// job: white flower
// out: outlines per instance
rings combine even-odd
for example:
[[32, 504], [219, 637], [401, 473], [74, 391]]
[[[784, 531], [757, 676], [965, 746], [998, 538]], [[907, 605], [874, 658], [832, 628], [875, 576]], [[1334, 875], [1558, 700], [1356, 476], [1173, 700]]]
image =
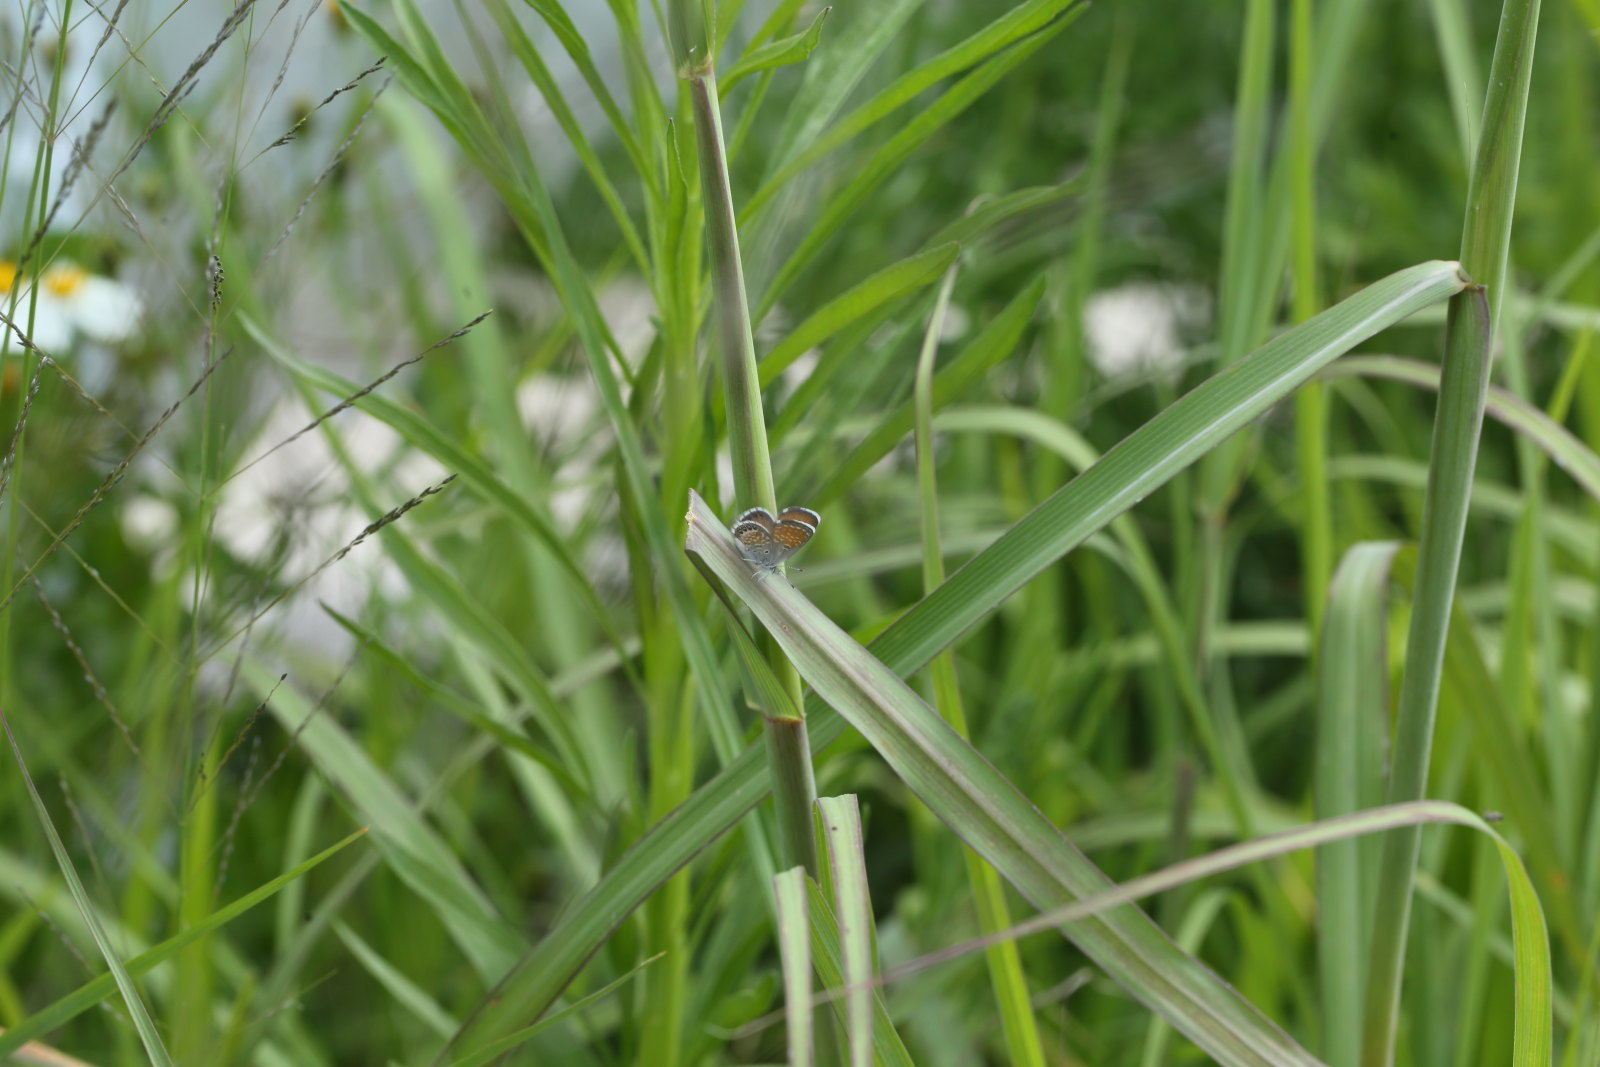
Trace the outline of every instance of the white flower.
[[[28, 329], [31, 304], [31, 340], [48, 353], [58, 353], [70, 347], [80, 335], [96, 342], [114, 344], [127, 339], [138, 324], [143, 305], [136, 293], [129, 287], [112, 279], [91, 274], [75, 264], [63, 261], [47, 269], [40, 278], [36, 305], [31, 298], [32, 282], [26, 279], [22, 281], [14, 319], [19, 327]], [[16, 263], [0, 260], [0, 292], [9, 292], [16, 281]]]
[[[321, 429], [295, 437], [313, 416], [297, 403], [286, 399], [275, 405], [244, 455], [252, 457], [220, 489], [212, 525], [217, 542], [238, 558], [270, 569], [296, 584], [295, 595], [274, 609], [271, 627], [296, 646], [335, 658], [348, 650], [353, 639], [324, 612], [322, 603], [348, 615], [358, 615], [374, 596], [394, 601], [406, 595], [409, 587], [401, 570], [373, 538], [330, 566], [327, 562], [377, 517], [354, 501], [349, 476]], [[444, 470], [434, 459], [411, 449], [391, 427], [360, 411], [345, 411], [337, 420], [343, 446], [368, 476], [383, 479], [383, 499], [397, 503], [443, 476]]]
[[1177, 284], [1134, 283], [1092, 294], [1084, 307], [1084, 326], [1090, 360], [1102, 374], [1111, 379], [1162, 369], [1176, 370], [1187, 349], [1181, 334], [1204, 321], [1208, 312], [1206, 294], [1197, 287]]
[[168, 501], [152, 495], [142, 493], [130, 497], [122, 506], [119, 517], [124, 539], [131, 545], [146, 552], [153, 552], [169, 547], [178, 538], [180, 517], [176, 508]]

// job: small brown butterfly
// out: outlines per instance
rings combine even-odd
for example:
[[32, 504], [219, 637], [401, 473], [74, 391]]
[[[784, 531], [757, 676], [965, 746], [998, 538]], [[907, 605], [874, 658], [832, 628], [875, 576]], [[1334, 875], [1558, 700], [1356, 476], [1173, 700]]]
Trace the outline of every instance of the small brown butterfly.
[[820, 524], [820, 514], [803, 507], [791, 506], [784, 509], [775, 517], [763, 507], [752, 508], [742, 513], [732, 526], [733, 535], [739, 544], [742, 557], [757, 568], [758, 573], [775, 573], [782, 563], [811, 540]]

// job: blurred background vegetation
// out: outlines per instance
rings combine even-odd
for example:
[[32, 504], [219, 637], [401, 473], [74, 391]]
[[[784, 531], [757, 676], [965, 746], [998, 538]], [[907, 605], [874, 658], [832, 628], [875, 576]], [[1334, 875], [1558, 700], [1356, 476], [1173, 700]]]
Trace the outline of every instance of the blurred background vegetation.
[[[605, 323], [629, 421], [677, 545], [688, 487], [730, 520], [740, 511], [727, 466], [690, 109], [653, 4], [360, 5], [414, 51], [427, 39], [504, 140], [476, 145], [415, 99], [402, 64], [334, 4], [20, 2], [0, 19], [6, 314], [0, 701], [16, 747], [0, 780], [0, 1026], [17, 1028], [106, 969], [63, 868], [68, 857], [113, 952], [133, 959], [366, 826], [369, 833], [134, 980], [174, 1063], [430, 1063], [508, 968], [545, 938], [627, 847], [762, 730], [741, 694], [725, 614], [684, 559], [660, 559], [629, 491], [616, 431], [522, 198], [537, 173]], [[1248, 350], [1294, 319], [1281, 256], [1288, 216], [1229, 199], [1288, 152], [1288, 5], [1120, 1], [1060, 9], [996, 55], [1038, 48], [877, 174], [876, 155], [976, 67], [968, 61], [785, 181], [740, 226], [759, 354], [871, 276], [960, 237], [960, 263], [937, 358], [967, 378], [942, 406], [937, 458], [946, 565], [952, 570], [1071, 478], [1055, 430], [1104, 452], [1217, 368], [1222, 328], [1252, 298], [1266, 318]], [[1182, 671], [1119, 551], [1092, 542], [1043, 574], [954, 648], [973, 744], [1113, 879], [1126, 879], [1235, 841], [1239, 828], [1187, 718], [1184, 676], [1246, 750], [1255, 833], [1312, 820], [1316, 621], [1302, 547], [1307, 519], [1291, 403], [1240, 434], [1220, 510], [1187, 474], [1131, 512], [1173, 607]], [[1492, 702], [1526, 756], [1529, 808], [1547, 814], [1581, 923], [1553, 941], [1560, 1062], [1600, 1064], [1593, 951], [1600, 879], [1596, 501], [1493, 418], [1485, 426], [1459, 595], [1493, 671]], [[1321, 115], [1314, 216], [1319, 308], [1411, 263], [1456, 257], [1498, 4], [1314, 4]], [[799, 352], [765, 392], [779, 504], [814, 506], [825, 520], [792, 581], [843, 628], [867, 641], [923, 595], [909, 402], [921, 337], [952, 251]], [[670, 894], [629, 915], [567, 990], [569, 1001], [628, 978], [510, 1054], [525, 1063], [774, 1063], [784, 1058], [782, 995], [760, 836], [766, 810], [704, 848]], [[1501, 334], [1527, 370], [1512, 390], [1568, 427], [1587, 454], [1600, 442], [1600, 374], [1589, 355], [1600, 314], [1600, 10], [1587, 0], [1551, 0], [1541, 14]], [[834, 6], [809, 56], [725, 86], [722, 107], [736, 208], [856, 107], [1002, 17], [1011, 6], [931, 1]], [[1423, 1065], [1506, 1063], [1512, 1030], [1504, 875], [1474, 834], [1426, 834], [1396, 1061]], [[1159, 922], [1314, 1054], [1324, 1047], [1311, 853], [1147, 901]], [[850, 732], [815, 761], [819, 793], [860, 795], [881, 966], [902, 963], [978, 933], [959, 843]], [[1356, 542], [1416, 537], [1436, 392], [1366, 373], [1329, 380], [1327, 451], [1334, 561]], [[1019, 943], [1044, 1063], [1190, 1063], [1205, 1059], [1057, 936]], [[936, 1066], [1012, 1062], [980, 952], [888, 985], [881, 995], [914, 1062]], [[31, 1037], [93, 1064], [145, 1062], [136, 1011], [110, 986]], [[1446, 692], [1430, 794], [1482, 809], [1506, 804], [1468, 717]], [[1236, 154], [1247, 18], [1277, 8], [1267, 40], [1266, 138], [1259, 161]], [[755, 36], [802, 34], [821, 7], [748, 1], [719, 9], [727, 69]], [[1438, 362], [1444, 314], [1435, 310], [1379, 335], [1360, 352]], [[667, 590], [675, 580], [694, 597], [724, 688], [698, 680]], [[861, 198], [775, 294], [771, 283], [861, 174]], [[1255, 273], [1228, 279], [1230, 213], [1254, 210]], [[573, 52], [588, 54], [636, 142], [624, 144]], [[534, 83], [516, 25], [571, 112]], [[1397, 676], [1405, 605], [1395, 603], [1390, 661]]]

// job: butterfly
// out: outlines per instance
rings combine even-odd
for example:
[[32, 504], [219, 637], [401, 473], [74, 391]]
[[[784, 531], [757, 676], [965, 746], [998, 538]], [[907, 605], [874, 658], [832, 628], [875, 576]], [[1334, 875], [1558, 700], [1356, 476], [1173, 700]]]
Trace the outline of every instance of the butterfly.
[[775, 573], [784, 561], [810, 541], [820, 524], [820, 514], [803, 507], [791, 506], [784, 509], [775, 517], [763, 507], [751, 508], [740, 515], [732, 527], [732, 532], [739, 545], [742, 557], [757, 568], [758, 574]]

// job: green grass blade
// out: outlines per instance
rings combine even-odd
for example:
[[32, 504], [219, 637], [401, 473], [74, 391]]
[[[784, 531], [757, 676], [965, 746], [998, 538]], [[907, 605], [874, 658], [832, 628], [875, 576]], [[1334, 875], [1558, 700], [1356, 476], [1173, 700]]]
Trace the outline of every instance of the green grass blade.
[[805, 871], [799, 866], [773, 876], [773, 884], [777, 905], [778, 942], [784, 982], [788, 1063], [797, 1067], [811, 1067], [813, 1030], [810, 944]]
[[[271, 712], [374, 830], [374, 840], [394, 873], [437, 909], [440, 919], [481, 978], [490, 984], [511, 969], [525, 944], [519, 931], [500, 917], [449, 847], [417, 814], [412, 803], [341, 727], [287, 686], [277, 688], [268, 704]], [[275, 678], [253, 663], [245, 663], [245, 676], [264, 694], [271, 691]]]
[[[373, 392], [365, 392], [354, 405], [390, 426], [411, 444], [436, 459], [490, 505], [500, 510], [548, 550], [583, 598], [595, 621], [619, 650], [623, 644], [580, 561], [548, 515], [505, 482], [493, 467], [466, 449], [455, 437], [405, 406]], [[341, 401], [364, 391], [361, 385], [325, 369], [311, 365], [287, 350], [249, 318], [241, 315], [246, 331], [276, 363], [307, 385]]]
[[[81, 881], [28, 770], [20, 748], [12, 731], [9, 718], [0, 712], [0, 722], [3, 726], [26, 789], [62, 875], [84, 922], [108, 967], [110, 975], [122, 997], [147, 1056], [157, 1067], [171, 1067], [172, 1061], [128, 969], [112, 946], [96, 910]], [[0, 1040], [10, 1037], [12, 1032], [0, 1036]]]
[[[1318, 820], [1349, 814], [1381, 803], [1388, 700], [1387, 597], [1391, 569], [1399, 543], [1360, 543], [1346, 554], [1334, 576], [1328, 598], [1317, 668], [1317, 731], [1314, 793]], [[1354, 840], [1327, 843], [1317, 852], [1317, 953], [1322, 1007], [1323, 1055], [1331, 1067], [1356, 1067], [1359, 1061], [1364, 980], [1363, 961], [1370, 933], [1371, 885], [1377, 873], [1371, 849]]]
[[[943, 367], [935, 372], [931, 402], [935, 410], [966, 394], [984, 372], [1013, 353], [1044, 294], [1045, 278], [1036, 279], [1013, 299], [984, 329]], [[900, 406], [876, 419], [872, 430], [837, 466], [826, 482], [809, 496], [819, 507], [827, 504], [845, 492], [871, 467], [885, 456], [914, 428], [913, 401], [908, 397]]]
[[400, 1008], [442, 1038], [448, 1038], [458, 1025], [429, 993], [410, 979], [345, 924], [337, 921], [334, 926], [335, 933], [359, 964], [380, 984]]
[[843, 972], [847, 1047], [851, 1067], [869, 1067], [872, 1061], [874, 1019], [873, 1012], [874, 940], [871, 903], [864, 858], [865, 841], [856, 796], [818, 798], [818, 811], [827, 848], [836, 911]]
[[[1067, 16], [1024, 39], [1005, 52], [990, 59], [955, 84], [883, 143], [840, 190], [813, 214], [797, 247], [779, 268], [754, 309], [754, 321], [761, 322], [792, 283], [875, 188], [934, 133], [955, 118], [995, 84], [1071, 24], [1084, 7], [1080, 6]], [[759, 195], [745, 208], [744, 217], [754, 213]]]
[[557, 120], [602, 199], [640, 271], [648, 274], [650, 261], [637, 231], [603, 164], [596, 154], [561, 90], [535, 46], [513, 14], [506, 0], [487, 0], [486, 6], [505, 40]]
[[[1505, 304], [1503, 295], [1540, 0], [1505, 0], [1468, 194], [1461, 244], [1461, 266], [1484, 290], [1465, 293], [1451, 301], [1447, 322], [1444, 363], [1434, 433], [1429, 484], [1418, 551], [1418, 574], [1395, 732], [1394, 761], [1387, 798], [1394, 803], [1424, 796], [1444, 649], [1460, 558], [1471, 482], [1476, 462], [1495, 329]], [[1363, 1062], [1379, 1067], [1394, 1062], [1401, 984], [1420, 834], [1406, 829], [1386, 838], [1380, 876], [1363, 1037]]]
[[659, 955], [647, 958], [625, 973], [594, 992], [575, 1001], [566, 1007], [530, 1026], [521, 1029], [471, 1055], [452, 1061], [450, 1067], [483, 1067], [501, 1058], [508, 1052], [564, 1019], [574, 1015], [614, 993], [650, 965], [660, 959]]
[[[954, 285], [957, 270], [952, 266], [945, 278], [926, 329], [915, 378], [914, 399], [917, 480], [920, 500], [924, 592], [931, 591], [945, 580], [935, 464], [933, 398], [934, 364], [947, 307]], [[1043, 1045], [1035, 1021], [1019, 953], [1010, 945], [995, 945], [986, 952], [988, 970], [1011, 1062], [1019, 1067], [1044, 1067]], [[990, 933], [1010, 926], [1009, 908], [998, 873], [969, 849], [963, 849], [968, 882], [982, 931]], [[935, 706], [962, 738], [970, 738], [953, 651], [947, 649], [934, 659], [931, 669]]]
[[[851, 722], [930, 808], [1039, 908], [1056, 907], [1109, 887], [1107, 880], [1012, 785], [881, 662], [847, 636], [792, 588], [759, 581], [740, 557], [730, 535], [697, 498], [692, 502], [688, 547], [753, 610], [819, 695]], [[1121, 985], [1224, 1064], [1308, 1064], [1316, 1062], [1239, 995], [1180, 952], [1138, 909], [1124, 909], [1063, 931]]]
[[[888, 668], [903, 675], [919, 669], [1024, 583], [1213, 446], [1220, 437], [1237, 430], [1345, 350], [1413, 312], [1449, 296], [1465, 284], [1453, 263], [1435, 262], [1409, 268], [1375, 284], [1270, 343], [1153, 420], [1019, 524], [881, 634], [870, 647]], [[463, 1052], [544, 1012], [598, 947], [652, 891], [765, 796], [763, 747], [749, 746], [675, 811], [636, 842], [479, 1009], [455, 1040]], [[814, 753], [839, 736], [845, 725], [816, 698], [806, 700], [809, 742]], [[1115, 477], [1089, 476], [1115, 462]], [[977, 568], [983, 581], [956, 585]]]
[[599, 103], [610, 124], [612, 131], [630, 158], [636, 173], [644, 179], [646, 190], [659, 201], [660, 189], [649, 180], [656, 170], [647, 163], [637, 139], [596, 67], [587, 43], [557, 0], [524, 0], [549, 26]]
[[854, 323], [886, 304], [916, 292], [938, 279], [959, 254], [960, 246], [954, 243], [946, 243], [915, 254], [875, 273], [821, 307], [793, 329], [761, 359], [759, 366], [760, 382], [763, 388], [769, 386], [804, 352], [823, 343]]
[[[129, 977], [145, 974], [187, 946], [215, 931], [274, 895], [367, 833], [363, 828], [211, 914], [202, 921], [125, 962], [124, 968]], [[109, 973], [95, 978], [78, 989], [19, 1021], [0, 1035], [0, 1058], [10, 1055], [25, 1042], [41, 1037], [95, 1006], [118, 989], [116, 975]]]
[[1220, 288], [1220, 363], [1225, 367], [1249, 350], [1264, 325], [1265, 307], [1276, 294], [1275, 288], [1258, 284], [1265, 244], [1261, 239], [1264, 212], [1263, 193], [1270, 121], [1275, 5], [1268, 0], [1249, 0], [1245, 8], [1243, 51], [1236, 96], [1230, 177], [1224, 217], [1224, 236]]
[[[810, 916], [811, 957], [818, 979], [836, 1008], [841, 992], [849, 993], [839, 935], [839, 924], [825, 891], [809, 878], [806, 882], [807, 894], [807, 910]], [[875, 985], [868, 985], [867, 992], [872, 999], [872, 1062], [883, 1067], [913, 1067], [913, 1062], [889, 1015], [883, 998]]]
[[749, 75], [806, 60], [818, 46], [824, 21], [831, 11], [831, 7], [823, 7], [806, 30], [791, 36], [757, 46], [744, 54], [719, 77], [719, 84], [723, 93], [727, 93], [736, 83]]
[[1345, 351], [1410, 314], [1452, 295], [1466, 284], [1454, 262], [1432, 262], [1399, 271], [1289, 331], [1185, 395], [1107, 453], [1102, 460], [1037, 507], [989, 549], [971, 561], [884, 635], [893, 644], [881, 654], [886, 662], [925, 662], [1043, 569], [1284, 397]]
[[[827, 126], [827, 130], [767, 181], [745, 207], [745, 215], [754, 216], [791, 178], [903, 106], [940, 81], [984, 61], [1017, 42], [1050, 27], [1053, 20], [1079, 0], [1028, 0], [971, 36], [907, 72], [849, 114]], [[819, 107], [812, 121], [812, 133], [821, 133], [817, 119], [826, 124], [828, 110]], [[870, 42], [880, 48], [888, 42], [888, 34], [871, 35]], [[785, 140], [789, 144], [807, 144], [807, 140], [799, 137]], [[896, 22], [891, 18], [884, 20], [891, 34]], [[868, 58], [874, 53], [863, 49], [862, 55]]]
[[[1490, 384], [1486, 393], [1485, 408], [1487, 414], [1532, 442], [1563, 470], [1596, 502], [1600, 502], [1600, 457], [1578, 437], [1537, 407], [1504, 388]], [[1441, 370], [1438, 365], [1390, 356], [1354, 356], [1331, 366], [1321, 374], [1323, 378], [1367, 377], [1399, 382], [1433, 390], [1440, 388]]]
[[1476, 109], [1483, 97], [1484, 88], [1475, 55], [1472, 28], [1467, 17], [1467, 6], [1455, 0], [1429, 0], [1429, 8], [1433, 21], [1436, 41], [1445, 75], [1444, 80], [1449, 98], [1463, 160], [1470, 161], [1476, 153], [1477, 124], [1479, 117]]
[[[1108, 912], [1118, 907], [1208, 876], [1307, 848], [1322, 847], [1362, 836], [1441, 823], [1458, 825], [1478, 831], [1495, 845], [1504, 871], [1512, 907], [1515, 954], [1515, 1050], [1513, 1062], [1518, 1067], [1549, 1067], [1552, 1037], [1552, 985], [1548, 938], [1537, 894], [1515, 850], [1478, 815], [1458, 805], [1440, 801], [1415, 801], [1348, 814], [1228, 847], [1124, 882], [1075, 903], [1048, 911], [1015, 927], [1004, 936], [1017, 937]], [[988, 938], [942, 951], [936, 958], [946, 959], [981, 946]], [[902, 968], [911, 971], [926, 965], [926, 961], [913, 961]]]

